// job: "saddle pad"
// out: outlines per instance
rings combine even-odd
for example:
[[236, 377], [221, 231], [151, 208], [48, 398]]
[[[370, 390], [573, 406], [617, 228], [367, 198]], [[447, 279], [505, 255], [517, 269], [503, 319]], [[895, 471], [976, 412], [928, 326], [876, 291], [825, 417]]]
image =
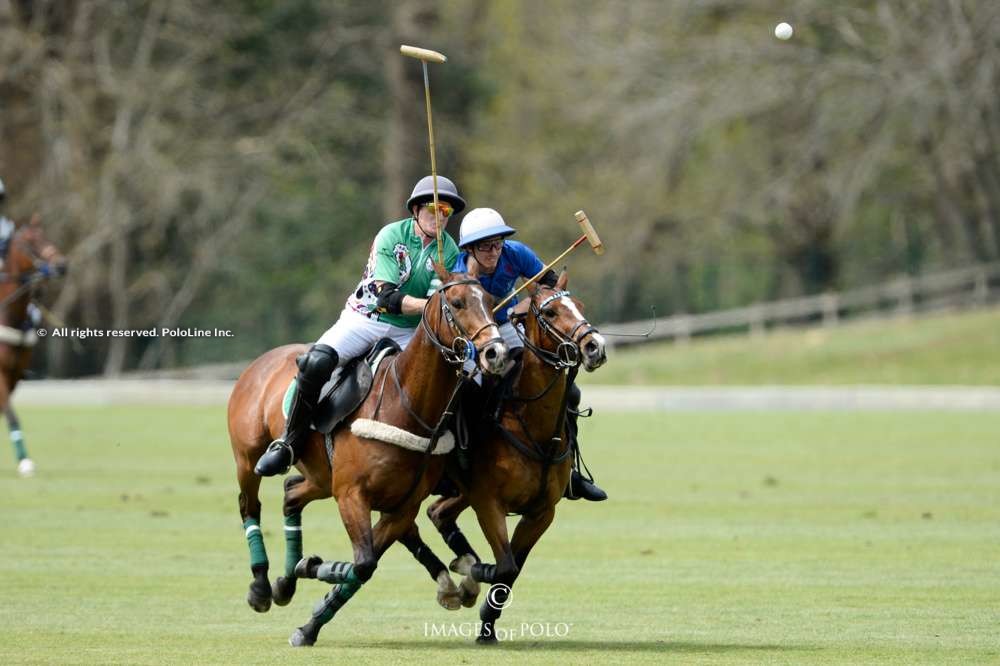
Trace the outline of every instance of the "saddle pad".
[[[390, 340], [386, 339], [377, 344], [367, 358], [360, 357], [349, 361], [343, 366], [337, 368], [321, 390], [317, 405], [312, 415], [312, 429], [325, 434], [332, 432], [343, 420], [357, 409], [367, 396], [371, 388], [374, 375], [382, 361], [387, 357], [399, 351], [399, 346]], [[285, 392], [282, 402], [282, 413], [287, 419], [296, 388], [296, 380], [294, 377]]]
[[[397, 427], [369, 419], [357, 419], [350, 424], [352, 433], [360, 437], [377, 440], [396, 445], [411, 450], [422, 453], [426, 452], [431, 440], [425, 437], [421, 437]], [[432, 455], [443, 455], [453, 451], [455, 440], [452, 432], [446, 431], [439, 439], [437, 445]]]

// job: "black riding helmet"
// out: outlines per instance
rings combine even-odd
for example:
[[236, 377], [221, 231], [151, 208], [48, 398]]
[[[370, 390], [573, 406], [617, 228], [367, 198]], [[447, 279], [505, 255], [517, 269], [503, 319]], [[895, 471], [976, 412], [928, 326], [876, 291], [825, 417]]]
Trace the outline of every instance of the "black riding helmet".
[[[450, 203], [454, 209], [454, 214], [461, 212], [466, 206], [465, 200], [460, 196], [454, 183], [446, 177], [438, 175], [437, 180], [438, 200]], [[434, 186], [433, 177], [429, 175], [422, 178], [418, 181], [406, 203], [407, 212], [412, 212], [413, 205], [422, 204], [433, 201]]]

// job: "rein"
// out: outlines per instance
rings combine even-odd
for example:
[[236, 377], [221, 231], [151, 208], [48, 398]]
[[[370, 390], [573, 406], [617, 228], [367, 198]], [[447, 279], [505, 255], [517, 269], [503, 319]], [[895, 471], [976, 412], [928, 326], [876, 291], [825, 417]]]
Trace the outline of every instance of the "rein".
[[[544, 349], [527, 338], [528, 334], [515, 325], [514, 328], [525, 347], [535, 355], [541, 362], [554, 370], [552, 378], [541, 392], [530, 397], [511, 396], [508, 400], [513, 402], [530, 403], [542, 399], [554, 388], [566, 370], [566, 388], [574, 379], [579, 366], [580, 358], [579, 344], [587, 335], [598, 330], [585, 319], [578, 322], [567, 335], [546, 321], [542, 312], [550, 303], [565, 296], [569, 296], [570, 292], [564, 290], [553, 293], [536, 306], [532, 300], [530, 310], [542, 332], [557, 343], [556, 352]], [[512, 432], [498, 423], [494, 424], [509, 444], [527, 458], [542, 465], [542, 473], [537, 493], [525, 506], [531, 506], [543, 498], [550, 468], [565, 461], [573, 452], [568, 440], [561, 451], [557, 452], [557, 446], [562, 440], [561, 435], [565, 429], [567, 405], [569, 396], [568, 390], [564, 390], [552, 435], [546, 440], [551, 447], [546, 448], [532, 437], [522, 412], [511, 410], [527, 440], [523, 441]], [[526, 312], [516, 318], [526, 318]]]
[[452, 365], [462, 365], [468, 360], [475, 360], [481, 348], [498, 341], [502, 341], [502, 337], [498, 336], [492, 337], [479, 347], [475, 346], [473, 341], [486, 329], [496, 325], [492, 319], [477, 330], [473, 335], [469, 336], [451, 310], [444, 295], [445, 290], [453, 286], [466, 285], [480, 285], [479, 281], [471, 278], [456, 280], [447, 283], [438, 288], [435, 293], [439, 295], [442, 315], [453, 331], [460, 333], [453, 339], [451, 347], [443, 344], [428, 323], [427, 310], [432, 299], [428, 299], [424, 306], [421, 321], [422, 327], [430, 342], [441, 352], [446, 362]]
[[423, 456], [420, 467], [403, 497], [384, 513], [393, 513], [409, 500], [423, 478], [439, 440], [453, 417], [462, 390], [478, 370], [478, 366], [468, 375], [461, 368], [467, 360], [475, 359], [482, 348], [502, 338], [494, 336], [478, 347], [472, 342], [486, 329], [495, 325], [491, 318], [470, 337], [451, 311], [444, 293], [450, 287], [462, 285], [480, 285], [476, 279], [453, 280], [438, 288], [435, 293], [439, 295], [442, 316], [456, 335], [451, 346], [444, 345], [428, 323], [427, 311], [431, 298], [425, 303], [421, 323], [428, 340], [441, 354], [446, 363], [459, 366], [456, 372], [458, 379], [449, 399], [436, 425], [432, 427], [416, 414], [412, 407], [411, 402], [399, 378], [396, 363], [398, 356], [393, 357], [388, 368], [383, 374], [373, 416], [376, 420], [383, 401], [386, 376], [391, 373], [401, 404], [406, 412], [429, 434], [430, 440]]
[[[553, 369], [552, 378], [541, 392], [531, 397], [512, 396], [508, 399], [513, 402], [528, 403], [540, 400], [550, 392], [562, 376], [565, 369], [578, 367], [579, 361], [579, 352], [577, 342], [546, 322], [540, 311], [553, 300], [569, 295], [569, 291], [558, 291], [547, 298], [537, 307], [531, 302], [531, 312], [542, 331], [558, 343], [557, 353], [542, 348], [529, 340], [528, 335], [515, 325], [515, 330], [527, 349], [533, 353], [539, 360]], [[497, 422], [496, 426], [507, 441], [524, 455], [542, 464], [544, 470], [543, 477], [549, 466], [560, 463], [570, 455], [571, 447], [567, 444], [562, 452], [557, 454], [550, 450], [546, 450], [533, 438], [521, 412], [513, 412], [528, 440], [527, 444]], [[560, 435], [565, 423], [565, 414], [568, 392], [564, 391], [561, 405], [553, 433], [546, 441], [553, 443], [561, 441]], [[574, 333], [583, 325], [589, 323], [584, 319], [573, 328]]]

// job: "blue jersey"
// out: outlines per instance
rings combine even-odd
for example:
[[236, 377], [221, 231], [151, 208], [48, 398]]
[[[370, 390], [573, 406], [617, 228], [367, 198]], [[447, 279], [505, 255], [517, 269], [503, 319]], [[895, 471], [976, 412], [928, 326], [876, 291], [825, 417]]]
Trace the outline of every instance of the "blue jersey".
[[[517, 241], [507, 240], [504, 245], [495, 270], [491, 275], [480, 274], [479, 279], [484, 288], [499, 301], [508, 295], [513, 289], [518, 278], [532, 278], [545, 266], [536, 254], [526, 245]], [[494, 317], [497, 323], [502, 324], [508, 322], [508, 312], [517, 302], [516, 296]], [[467, 251], [462, 251], [452, 270], [458, 272], [468, 272], [467, 261], [469, 255]]]

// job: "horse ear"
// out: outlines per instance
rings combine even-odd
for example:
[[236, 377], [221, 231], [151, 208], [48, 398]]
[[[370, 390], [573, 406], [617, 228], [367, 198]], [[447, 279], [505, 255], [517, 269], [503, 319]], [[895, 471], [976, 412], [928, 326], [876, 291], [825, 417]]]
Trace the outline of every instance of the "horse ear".
[[451, 273], [442, 265], [436, 261], [433, 261], [433, 267], [435, 272], [442, 282], [446, 283], [451, 280]]
[[568, 282], [568, 273], [565, 268], [560, 274], [557, 280], [556, 287], [557, 290], [561, 291], [565, 290], [565, 288]]
[[468, 273], [472, 278], [478, 279], [480, 276], [480, 264], [475, 258], [470, 256], [467, 261]]

